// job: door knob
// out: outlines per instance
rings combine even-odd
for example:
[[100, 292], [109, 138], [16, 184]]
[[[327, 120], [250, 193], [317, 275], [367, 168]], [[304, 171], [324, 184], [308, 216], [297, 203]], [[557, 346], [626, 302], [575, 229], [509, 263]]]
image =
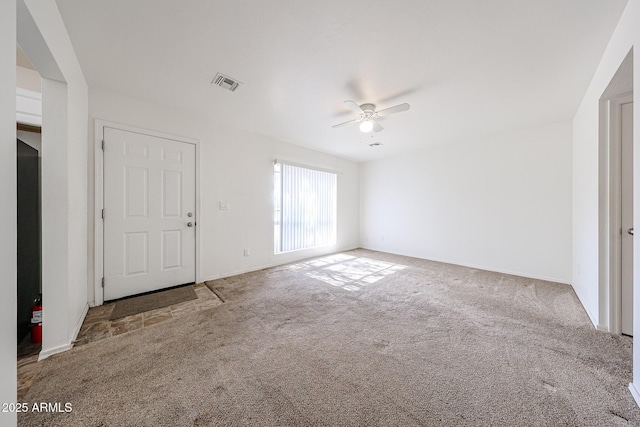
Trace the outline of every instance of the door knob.
[[188, 222], [187, 225], [188, 227], [192, 227], [193, 225], [193, 223], [192, 222]]
[[633, 228], [629, 228], [627, 231], [627, 233], [633, 236], [634, 234], [634, 228], [632, 227]]

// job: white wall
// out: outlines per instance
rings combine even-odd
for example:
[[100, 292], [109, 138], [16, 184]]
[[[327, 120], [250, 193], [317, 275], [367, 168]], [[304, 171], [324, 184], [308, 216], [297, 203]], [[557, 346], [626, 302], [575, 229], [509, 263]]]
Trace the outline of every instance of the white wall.
[[571, 124], [567, 122], [453, 144], [443, 145], [396, 158], [371, 162], [361, 165], [361, 245], [367, 248], [496, 271], [566, 283], [570, 282], [571, 266]]
[[41, 78], [37, 71], [27, 68], [19, 66], [16, 66], [16, 85], [17, 87], [37, 92], [41, 92], [42, 88]]
[[[90, 89], [90, 119], [99, 119], [199, 140], [200, 196], [200, 216], [197, 220], [200, 245], [197, 280], [207, 280], [288, 262], [307, 257], [358, 247], [358, 164], [352, 162], [252, 133], [238, 130], [225, 125], [208, 122], [187, 112], [168, 109], [104, 91]], [[338, 237], [336, 246], [284, 254], [273, 255], [273, 162], [275, 158], [288, 160], [341, 171], [338, 181]], [[230, 210], [218, 210], [219, 201], [230, 202]], [[90, 162], [92, 166], [95, 147], [91, 142]], [[249, 248], [251, 255], [244, 258], [242, 248]], [[93, 200], [93, 181], [89, 193]], [[95, 211], [90, 217], [95, 219]]]
[[[640, 152], [637, 148], [640, 142], [640, 109], [638, 103], [640, 76], [640, 56], [637, 51], [640, 41], [640, 1], [629, 1], [596, 71], [573, 122], [573, 271], [573, 284], [577, 294], [588, 312], [595, 325], [607, 324], [606, 291], [599, 283], [600, 267], [599, 227], [607, 213], [599, 210], [599, 169], [601, 160], [599, 134], [599, 100], [626, 56], [633, 47], [634, 51], [633, 77], [634, 81], [634, 148], [634, 171], [640, 171]], [[630, 388], [636, 400], [640, 405], [640, 345], [634, 342], [633, 381]], [[640, 174], [634, 173], [634, 223], [640, 223]], [[640, 307], [640, 274], [634, 274], [634, 307]], [[638, 245], [634, 247], [634, 271], [640, 271], [640, 251]], [[640, 310], [635, 309], [634, 314], [634, 331], [640, 331]]]
[[[43, 149], [41, 155], [42, 227], [42, 276], [43, 314], [43, 334], [42, 351], [45, 355], [56, 351], [68, 349], [70, 342], [68, 338], [69, 331], [70, 313], [68, 309], [69, 289], [69, 248], [68, 233], [70, 226], [67, 220], [69, 214], [68, 201], [68, 141], [66, 93], [66, 84], [44, 78], [42, 87], [45, 100], [43, 104], [43, 130], [42, 135]], [[51, 102], [55, 98], [55, 103]]]
[[[17, 275], [16, 242], [16, 186], [16, 126], [15, 122], [16, 54], [16, 5], [14, 1], [1, 1], [0, 6], [0, 201], [0, 237], [0, 272], [2, 277], [0, 287], [0, 402], [15, 402], [17, 385], [16, 378], [16, 345], [17, 335], [16, 328], [17, 302], [16, 279]], [[16, 414], [0, 412], [0, 426], [16, 426]]]
[[41, 358], [70, 347], [71, 343], [78, 331], [87, 308], [87, 143], [88, 89], [62, 19], [55, 3], [35, 0], [18, 0], [18, 41], [42, 77], [43, 104], [42, 163], [43, 279], [43, 344]]

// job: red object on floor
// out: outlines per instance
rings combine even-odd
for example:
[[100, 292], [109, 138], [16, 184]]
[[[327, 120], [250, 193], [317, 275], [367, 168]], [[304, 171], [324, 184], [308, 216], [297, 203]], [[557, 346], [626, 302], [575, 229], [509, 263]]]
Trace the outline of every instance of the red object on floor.
[[36, 343], [41, 343], [42, 341], [42, 324], [33, 324], [31, 328], [31, 342], [35, 344]]
[[42, 307], [37, 299], [35, 304], [31, 310], [31, 342], [35, 344], [42, 342]]

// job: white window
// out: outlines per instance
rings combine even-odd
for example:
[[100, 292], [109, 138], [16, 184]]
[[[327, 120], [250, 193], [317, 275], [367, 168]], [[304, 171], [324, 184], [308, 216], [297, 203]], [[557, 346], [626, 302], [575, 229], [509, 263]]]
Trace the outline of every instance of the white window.
[[274, 165], [274, 231], [275, 253], [279, 253], [335, 244], [336, 240], [337, 184], [337, 175], [334, 173], [297, 166], [276, 161]]

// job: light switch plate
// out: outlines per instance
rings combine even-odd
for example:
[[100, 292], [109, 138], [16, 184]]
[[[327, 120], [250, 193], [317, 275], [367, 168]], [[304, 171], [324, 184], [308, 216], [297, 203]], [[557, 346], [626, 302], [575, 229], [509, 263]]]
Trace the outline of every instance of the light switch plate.
[[219, 209], [222, 210], [229, 210], [229, 202], [225, 202], [221, 201], [219, 203]]

